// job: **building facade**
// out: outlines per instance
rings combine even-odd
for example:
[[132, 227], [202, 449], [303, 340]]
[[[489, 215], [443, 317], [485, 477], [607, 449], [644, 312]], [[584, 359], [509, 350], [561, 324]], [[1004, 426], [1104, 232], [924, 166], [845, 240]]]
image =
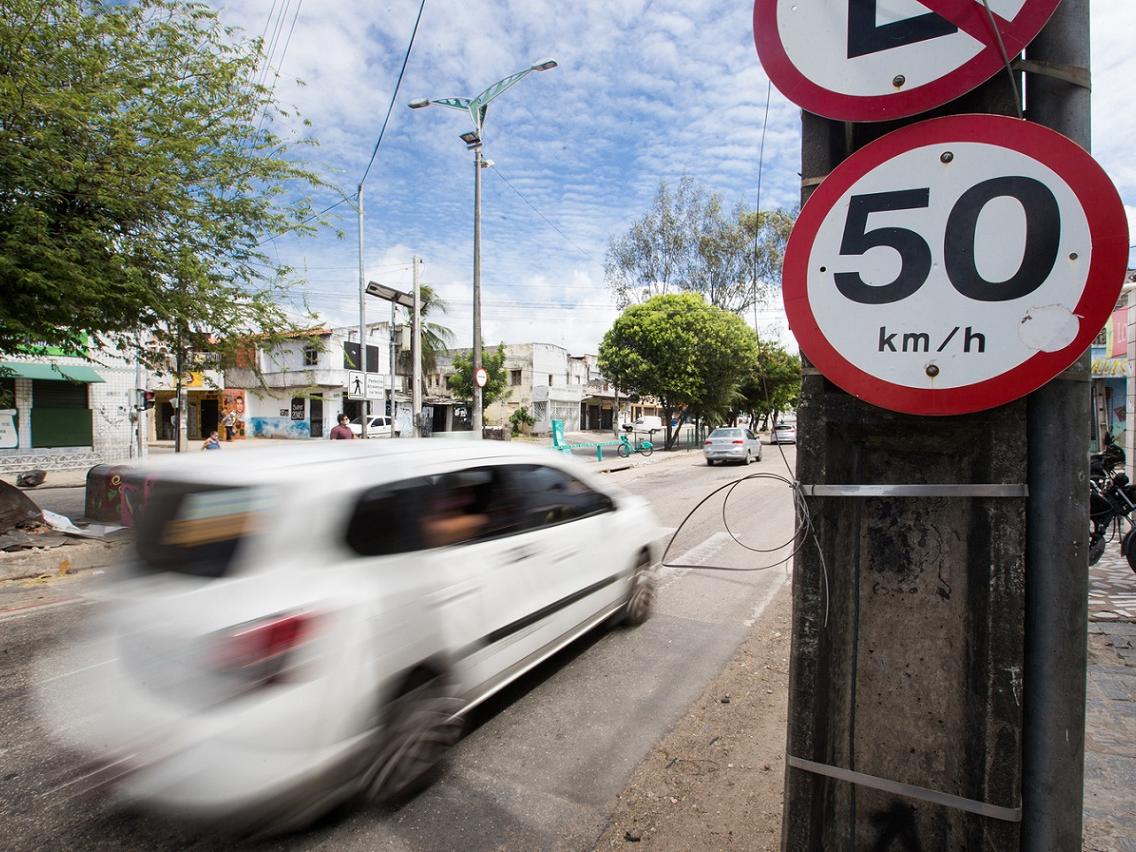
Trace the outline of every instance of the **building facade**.
[[[244, 426], [243, 433], [251, 437], [297, 439], [326, 438], [342, 412], [353, 419], [362, 415], [390, 412], [392, 343], [389, 322], [368, 324], [365, 345], [365, 365], [360, 351], [358, 327], [318, 328], [271, 346], [246, 351], [237, 367], [224, 371], [225, 395], [241, 408]], [[402, 377], [395, 374], [393, 401], [399, 431], [408, 434], [412, 431], [410, 403]], [[365, 399], [354, 399], [355, 391], [370, 395]]]
[[16, 473], [37, 468], [48, 470], [72, 469], [133, 460], [146, 453], [145, 441], [140, 449], [136, 431], [139, 375], [133, 360], [115, 351], [96, 351], [86, 338], [70, 350], [47, 347], [29, 350], [26, 354], [6, 357], [0, 364], [0, 473]]

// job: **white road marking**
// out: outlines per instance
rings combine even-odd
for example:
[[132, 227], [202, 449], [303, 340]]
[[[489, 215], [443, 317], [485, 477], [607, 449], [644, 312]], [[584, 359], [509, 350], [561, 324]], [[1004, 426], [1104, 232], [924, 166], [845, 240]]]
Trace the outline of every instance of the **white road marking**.
[[[678, 556], [673, 556], [668, 559], [674, 566], [702, 565], [708, 563], [725, 545], [733, 540], [729, 533], [722, 531], [718, 531], [697, 545]], [[662, 566], [659, 573], [660, 584], [659, 589], [665, 588], [688, 573], [693, 569], [686, 567], [674, 567]]]
[[84, 667], [52, 676], [36, 682], [33, 686], [41, 686], [48, 683], [94, 669], [114, 662], [119, 658], [111, 658]]

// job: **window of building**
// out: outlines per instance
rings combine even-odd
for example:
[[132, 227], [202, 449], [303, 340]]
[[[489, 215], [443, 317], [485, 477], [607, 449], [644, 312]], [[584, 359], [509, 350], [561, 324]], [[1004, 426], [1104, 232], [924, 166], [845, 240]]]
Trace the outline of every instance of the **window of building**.
[[552, 386], [553, 382], [553, 374], [548, 374], [547, 381], [548, 386]]
[[318, 365], [319, 359], [319, 350], [313, 346], [306, 346], [303, 351], [303, 363], [304, 367], [314, 367]]
[[522, 383], [522, 370], [518, 369], [510, 370], [510, 386], [520, 386]]

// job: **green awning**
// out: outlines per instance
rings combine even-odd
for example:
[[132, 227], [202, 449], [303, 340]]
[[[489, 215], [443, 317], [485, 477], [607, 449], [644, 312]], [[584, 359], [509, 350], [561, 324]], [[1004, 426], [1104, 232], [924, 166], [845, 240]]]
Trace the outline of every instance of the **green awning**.
[[80, 365], [64, 365], [28, 362], [6, 362], [0, 362], [0, 378], [13, 377], [40, 380], [52, 380], [88, 383], [101, 383], [106, 382], [91, 367]]

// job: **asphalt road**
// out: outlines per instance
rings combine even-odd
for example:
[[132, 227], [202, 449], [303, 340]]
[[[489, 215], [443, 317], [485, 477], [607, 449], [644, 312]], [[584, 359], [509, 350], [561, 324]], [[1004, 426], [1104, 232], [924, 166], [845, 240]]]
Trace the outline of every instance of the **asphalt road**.
[[83, 517], [85, 510], [85, 487], [67, 487], [65, 488], [43, 488], [25, 491], [26, 495], [33, 499], [39, 507], [67, 517], [74, 521]]
[[[770, 598], [788, 578], [785, 567], [743, 572], [705, 571], [706, 565], [758, 569], [784, 557], [748, 550], [734, 541], [723, 522], [750, 548], [766, 550], [792, 538], [793, 508], [787, 484], [757, 477], [738, 486], [723, 513], [722, 493], [702, 507], [676, 539], [670, 561], [686, 567], [660, 568], [660, 593], [655, 614], [644, 626], [593, 634], [530, 674], [475, 712], [471, 730], [455, 749], [437, 783], [397, 811], [377, 809], [341, 812], [306, 831], [249, 848], [311, 850], [590, 849], [607, 821], [613, 798], [623, 789], [635, 767], [725, 665]], [[77, 772], [75, 759], [52, 746], [37, 723], [29, 691], [37, 679], [67, 677], [59, 658], [59, 647], [79, 636], [92, 580], [79, 578], [60, 591], [60, 601], [79, 595], [80, 600], [0, 619], [0, 821], [6, 849], [231, 849], [231, 840], [156, 817], [115, 811], [105, 800], [80, 798], [69, 784]], [[612, 475], [622, 486], [650, 498], [664, 526], [673, 530], [704, 495], [742, 476], [764, 472], [787, 474], [778, 448], [765, 446], [765, 460], [748, 468], [708, 467], [696, 453]], [[790, 466], [796, 448], [784, 449]]]

